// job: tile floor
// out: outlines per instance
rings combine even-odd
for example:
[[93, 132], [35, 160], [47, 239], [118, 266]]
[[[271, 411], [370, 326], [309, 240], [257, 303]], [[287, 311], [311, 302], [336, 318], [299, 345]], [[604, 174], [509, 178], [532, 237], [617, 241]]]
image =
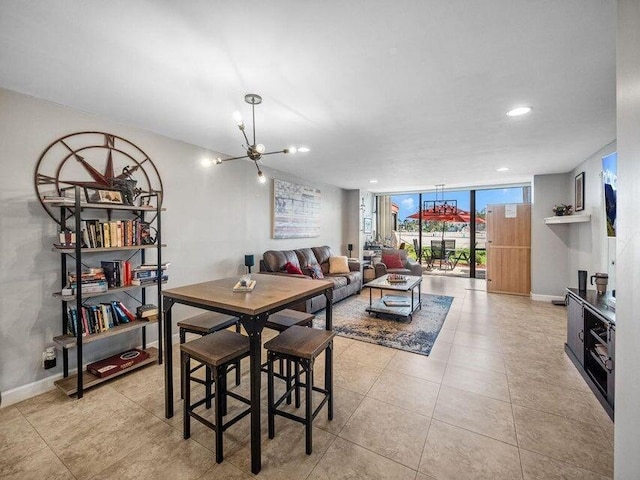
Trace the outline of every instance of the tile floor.
[[[268, 441], [264, 422], [262, 478], [275, 479], [524, 479], [603, 479], [613, 476], [613, 425], [564, 353], [565, 308], [530, 301], [526, 298], [486, 294], [481, 280], [426, 276], [423, 291], [456, 297], [431, 355], [426, 357], [337, 337], [335, 347], [335, 418], [329, 423], [323, 410], [314, 425], [314, 453], [305, 456], [303, 426], [279, 417], [276, 421], [276, 438]], [[225, 432], [225, 462], [215, 464], [212, 432], [193, 421], [191, 440], [182, 440], [181, 403], [177, 401], [175, 418], [167, 421], [163, 418], [163, 368], [152, 366], [87, 392], [80, 402], [53, 391], [0, 410], [0, 479], [250, 479], [248, 417]], [[238, 390], [248, 389], [247, 377]]]

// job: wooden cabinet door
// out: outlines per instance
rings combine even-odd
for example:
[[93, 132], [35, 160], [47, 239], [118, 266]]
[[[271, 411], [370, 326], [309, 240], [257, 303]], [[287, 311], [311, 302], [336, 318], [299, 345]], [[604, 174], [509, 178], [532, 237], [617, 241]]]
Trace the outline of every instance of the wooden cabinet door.
[[567, 345], [582, 366], [584, 364], [584, 327], [583, 306], [581, 302], [575, 299], [572, 295], [568, 295], [568, 304], [567, 313], [568, 317], [567, 330]]
[[610, 325], [609, 330], [608, 350], [610, 361], [610, 366], [611, 370], [608, 374], [607, 381], [607, 398], [610, 405], [613, 406], [615, 403], [615, 370], [616, 366], [615, 359], [615, 327]]
[[[506, 293], [524, 295], [529, 295], [531, 288], [531, 254], [530, 250], [531, 242], [531, 204], [518, 204], [516, 205], [488, 205], [487, 213], [487, 291], [494, 293]], [[507, 209], [515, 208], [516, 217], [506, 216]]]

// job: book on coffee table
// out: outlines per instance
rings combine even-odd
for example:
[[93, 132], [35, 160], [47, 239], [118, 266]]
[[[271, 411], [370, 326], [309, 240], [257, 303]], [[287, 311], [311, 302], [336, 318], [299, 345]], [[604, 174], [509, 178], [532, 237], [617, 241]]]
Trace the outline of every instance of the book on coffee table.
[[389, 307], [407, 307], [411, 305], [409, 301], [405, 300], [387, 299], [388, 300], [384, 300], [384, 304]]

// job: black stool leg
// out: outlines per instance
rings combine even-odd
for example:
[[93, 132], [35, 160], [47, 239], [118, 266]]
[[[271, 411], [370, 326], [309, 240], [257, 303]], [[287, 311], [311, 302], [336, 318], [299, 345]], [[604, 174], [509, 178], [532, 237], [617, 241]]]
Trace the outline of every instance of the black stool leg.
[[325, 377], [325, 389], [327, 392], [327, 400], [328, 420], [332, 421], [333, 417], [333, 375], [332, 377], [333, 369], [333, 364], [332, 360], [333, 356], [333, 341], [331, 341], [326, 350], [325, 354], [327, 357], [326, 365], [328, 373]]
[[[180, 345], [182, 345], [186, 340], [186, 331], [185, 333], [184, 329], [181, 328], [179, 329]], [[181, 384], [180, 386], [181, 390], [181, 394], [180, 399], [184, 398], [184, 394], [183, 383], [181, 380]]]
[[[235, 382], [236, 386], [239, 386], [241, 382], [241, 362], [239, 359], [236, 364], [235, 370]], [[241, 325], [239, 321], [237, 324], [236, 322], [236, 333], [241, 333]]]
[[[292, 385], [291, 360], [287, 359], [286, 368], [286, 388], [287, 392], [289, 391]], [[292, 401], [291, 394], [292, 393], [288, 393], [286, 401], [286, 405], [290, 405]]]
[[223, 416], [226, 416], [228, 412], [227, 411], [227, 370], [226, 366], [222, 369], [222, 372], [220, 376], [221, 380], [217, 386], [216, 384], [215, 396], [221, 395], [221, 400], [222, 410]]
[[312, 387], [313, 365], [313, 359], [309, 364], [305, 375], [306, 379], [305, 392], [305, 408], [306, 406], [305, 422], [306, 454], [309, 455], [312, 453], [312, 431], [313, 409]]
[[[205, 375], [206, 375], [205, 380], [205, 399], [206, 409], [210, 409], [212, 405], [211, 399], [212, 397], [212, 372], [211, 368], [207, 365]], [[217, 397], [218, 389], [217, 384], [215, 392]]]
[[273, 439], [275, 434], [274, 407], [275, 400], [274, 397], [274, 383], [273, 360], [273, 354], [270, 352], [268, 352], [267, 367], [268, 373], [268, 380], [267, 384], [268, 390], [268, 435], [269, 439]]
[[215, 395], [214, 399], [215, 403], [215, 432], [216, 462], [221, 463], [223, 459], [223, 403], [224, 395], [221, 391], [221, 383], [223, 377], [226, 377], [226, 371], [224, 368], [222, 375], [219, 368], [213, 368], [215, 391]]
[[301, 403], [300, 394], [300, 362], [296, 360], [294, 363], [295, 373], [294, 371], [295, 379], [295, 409], [300, 408]]
[[191, 409], [190, 400], [190, 357], [188, 354], [182, 353], [181, 374], [181, 383], [184, 395], [183, 406], [183, 438], [187, 440], [190, 436], [190, 413]]

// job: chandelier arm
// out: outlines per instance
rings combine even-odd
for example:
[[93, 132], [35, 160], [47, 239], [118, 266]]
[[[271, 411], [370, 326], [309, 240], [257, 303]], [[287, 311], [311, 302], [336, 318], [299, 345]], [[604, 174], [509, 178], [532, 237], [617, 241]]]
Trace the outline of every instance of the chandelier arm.
[[250, 143], [247, 136], [244, 128], [240, 128], [241, 131], [243, 135], [247, 145], [250, 145]]
[[261, 154], [261, 156], [263, 156], [275, 154], [279, 154], [286, 153], [286, 151], [284, 150], [280, 150], [278, 151], [274, 151]]
[[240, 156], [223, 159], [221, 160], [224, 162], [229, 161], [246, 158], [250, 158], [249, 157], [248, 155], [243, 155], [245, 156]]

